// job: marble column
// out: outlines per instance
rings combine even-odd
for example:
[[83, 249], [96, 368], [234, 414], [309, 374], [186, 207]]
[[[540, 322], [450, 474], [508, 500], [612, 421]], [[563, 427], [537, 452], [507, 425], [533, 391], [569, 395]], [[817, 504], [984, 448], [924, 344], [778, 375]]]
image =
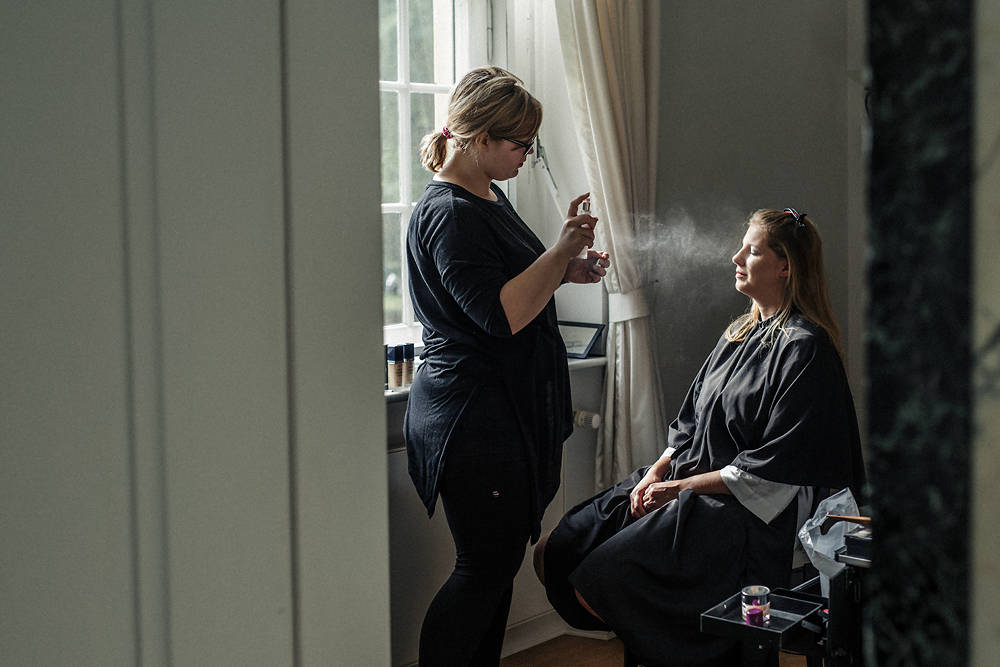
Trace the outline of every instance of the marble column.
[[972, 196], [972, 0], [922, 2], [871, 0], [869, 4], [869, 58], [872, 90], [869, 189], [870, 231], [868, 365], [869, 466], [875, 551], [868, 584], [866, 662], [867, 666], [943, 667], [969, 664], [970, 478], [973, 403], [972, 378], [972, 278], [971, 274]]

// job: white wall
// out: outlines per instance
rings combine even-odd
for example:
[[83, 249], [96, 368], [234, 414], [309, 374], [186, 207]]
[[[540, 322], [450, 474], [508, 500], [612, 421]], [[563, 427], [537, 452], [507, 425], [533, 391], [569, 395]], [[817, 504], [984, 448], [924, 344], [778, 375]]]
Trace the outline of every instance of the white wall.
[[386, 665], [389, 661], [387, 524], [381, 347], [376, 9], [347, 2], [108, 2], [39, 2], [3, 4], [0, 16], [3, 98], [0, 229], [0, 364], [0, 535], [0, 656], [11, 665]]

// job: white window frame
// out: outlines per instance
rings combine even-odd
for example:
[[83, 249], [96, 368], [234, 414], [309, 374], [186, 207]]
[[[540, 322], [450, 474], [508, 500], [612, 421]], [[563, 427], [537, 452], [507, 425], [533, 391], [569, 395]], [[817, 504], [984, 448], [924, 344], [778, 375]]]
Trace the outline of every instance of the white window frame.
[[[410, 93], [449, 94], [453, 84], [410, 83], [409, 50], [409, 0], [397, 0], [397, 81], [379, 81], [379, 92], [396, 92], [398, 101], [398, 120], [400, 201], [381, 204], [381, 215], [392, 214], [400, 216], [400, 244], [403, 254], [401, 266], [400, 287], [402, 298], [402, 324], [387, 325], [383, 327], [384, 344], [395, 345], [410, 342], [420, 346], [422, 342], [422, 325], [415, 319], [408, 289], [408, 268], [405, 258], [407, 224], [415, 202], [410, 201], [412, 190], [411, 152], [412, 144], [410, 117]], [[459, 77], [470, 68], [495, 61], [494, 52], [506, 53], [505, 35], [497, 35], [492, 27], [496, 22], [505, 33], [506, 0], [434, 0], [454, 5], [454, 50], [455, 76]], [[494, 22], [493, 15], [500, 15], [501, 20]], [[499, 45], [501, 49], [494, 49], [493, 44]]]

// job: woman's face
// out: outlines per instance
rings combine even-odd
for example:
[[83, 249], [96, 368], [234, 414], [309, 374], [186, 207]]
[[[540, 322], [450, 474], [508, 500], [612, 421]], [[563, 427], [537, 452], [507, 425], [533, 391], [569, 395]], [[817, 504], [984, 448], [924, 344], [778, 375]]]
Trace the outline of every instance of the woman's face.
[[736, 289], [754, 300], [760, 308], [763, 315], [769, 317], [776, 313], [781, 304], [784, 287], [788, 276], [788, 261], [781, 258], [769, 246], [766, 234], [758, 225], [750, 224], [744, 237], [742, 246], [732, 259], [736, 267]]
[[533, 138], [513, 137], [514, 141], [504, 138], [497, 138], [489, 136], [487, 142], [487, 169], [492, 180], [503, 181], [515, 177], [527, 158], [527, 155], [533, 153]]

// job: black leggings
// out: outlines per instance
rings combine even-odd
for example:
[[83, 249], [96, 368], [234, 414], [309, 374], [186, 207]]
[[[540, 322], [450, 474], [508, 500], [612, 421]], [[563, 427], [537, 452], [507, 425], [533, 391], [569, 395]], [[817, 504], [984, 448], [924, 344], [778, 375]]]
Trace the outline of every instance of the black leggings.
[[449, 445], [440, 490], [440, 497], [456, 547], [456, 563], [454, 571], [435, 597], [426, 613], [421, 632], [419, 652], [419, 667], [496, 667], [499, 663], [515, 577], [524, 559], [530, 534], [530, 506], [527, 473], [520, 439], [507, 440], [491, 437], [485, 443], [480, 429], [480, 439], [471, 439], [471, 433], [459, 434]]

